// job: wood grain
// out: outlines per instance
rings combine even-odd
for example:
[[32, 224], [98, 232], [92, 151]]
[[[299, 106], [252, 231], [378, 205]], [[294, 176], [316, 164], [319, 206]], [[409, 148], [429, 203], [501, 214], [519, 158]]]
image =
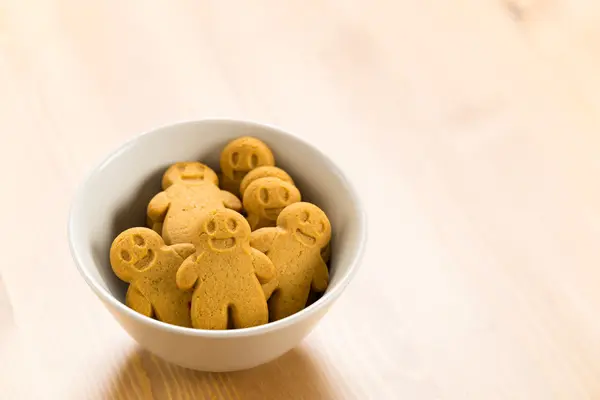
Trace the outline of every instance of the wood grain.
[[[288, 1], [179, 0], [175, 2], [43, 0], [0, 0], [0, 167], [3, 173], [0, 285], [0, 399], [366, 399], [600, 399], [599, 291], [600, 177], [599, 94], [600, 4], [591, 0], [515, 0], [401, 1], [322, 0]], [[65, 228], [69, 204], [77, 183], [106, 153], [137, 133], [176, 120], [218, 116], [245, 118], [277, 124], [306, 138], [328, 153], [349, 172], [362, 192], [369, 217], [370, 240], [361, 272], [329, 314], [301, 346], [273, 363], [252, 370], [228, 374], [198, 373], [167, 364], [139, 348], [119, 327], [79, 277], [69, 255]]]

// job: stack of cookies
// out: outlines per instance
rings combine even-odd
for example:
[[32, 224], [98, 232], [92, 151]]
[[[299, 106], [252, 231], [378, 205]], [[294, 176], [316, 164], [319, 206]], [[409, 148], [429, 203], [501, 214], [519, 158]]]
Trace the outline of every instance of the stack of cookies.
[[222, 329], [251, 327], [287, 317], [305, 308], [310, 294], [325, 292], [329, 279], [327, 266], [331, 226], [326, 214], [316, 205], [301, 201], [301, 194], [290, 175], [275, 165], [274, 155], [265, 143], [253, 137], [241, 137], [227, 144], [220, 156], [221, 178], [209, 167], [199, 162], [181, 162], [171, 165], [162, 176], [162, 191], [155, 196], [147, 206], [147, 227], [130, 228], [117, 236], [110, 249], [110, 263], [115, 274], [129, 285], [125, 303], [137, 312], [167, 323], [201, 329]]

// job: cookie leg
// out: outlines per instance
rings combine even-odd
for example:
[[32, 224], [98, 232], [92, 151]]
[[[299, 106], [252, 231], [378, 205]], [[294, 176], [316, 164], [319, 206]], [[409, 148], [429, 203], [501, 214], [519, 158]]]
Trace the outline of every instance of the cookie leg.
[[309, 291], [307, 290], [296, 288], [280, 288], [275, 290], [268, 302], [269, 313], [269, 317], [271, 321], [279, 320], [291, 315], [303, 309], [306, 305], [308, 298]]
[[229, 306], [232, 321], [233, 328], [244, 328], [266, 324], [268, 321], [268, 311], [266, 302], [263, 298], [259, 301], [253, 302], [248, 302], [240, 301]]
[[262, 285], [262, 287], [265, 297], [266, 300], [269, 300], [273, 293], [277, 288], [278, 286], [278, 282], [277, 278], [273, 278], [272, 280]]
[[227, 329], [227, 305], [224, 301], [220, 304], [214, 301], [215, 300], [212, 296], [208, 296], [204, 293], [200, 292], [201, 293], [194, 293], [191, 306], [191, 316], [192, 326], [197, 329], [223, 330]]
[[153, 311], [151, 303], [146, 299], [140, 291], [131, 285], [130, 285], [127, 291], [126, 296], [126, 305], [136, 311], [148, 317], [153, 317]]

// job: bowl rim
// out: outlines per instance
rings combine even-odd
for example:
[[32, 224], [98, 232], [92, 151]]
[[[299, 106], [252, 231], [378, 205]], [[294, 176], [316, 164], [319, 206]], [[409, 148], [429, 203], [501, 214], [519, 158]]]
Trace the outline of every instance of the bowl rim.
[[[338, 298], [355, 276], [363, 258], [367, 240], [367, 232], [366, 213], [355, 186], [347, 176], [332, 159], [315, 146], [299, 137], [272, 124], [261, 123], [249, 120], [229, 118], [206, 118], [185, 120], [164, 124], [145, 131], [129, 139], [112, 151], [99, 163], [88, 172], [78, 186], [70, 206], [67, 228], [67, 233], [71, 255], [80, 274], [96, 295], [102, 300], [128, 316], [141, 323], [160, 330], [191, 336], [214, 338], [227, 338], [255, 336], [282, 329], [288, 326], [298, 323], [331, 304], [334, 300]], [[139, 140], [148, 135], [157, 135], [164, 130], [190, 124], [240, 124], [261, 129], [266, 129], [301, 143], [308, 147], [322, 158], [325, 162], [341, 179], [358, 211], [357, 215], [359, 236], [358, 241], [358, 248], [347, 272], [336, 287], [326, 292], [316, 302], [296, 313], [280, 320], [253, 327], [228, 330], [210, 330], [179, 326], [166, 323], [143, 315], [133, 310], [117, 299], [105, 288], [95, 280], [83, 266], [84, 262], [74, 240], [74, 215], [76, 206], [80, 203], [89, 182], [94, 175], [101, 173], [102, 169]]]

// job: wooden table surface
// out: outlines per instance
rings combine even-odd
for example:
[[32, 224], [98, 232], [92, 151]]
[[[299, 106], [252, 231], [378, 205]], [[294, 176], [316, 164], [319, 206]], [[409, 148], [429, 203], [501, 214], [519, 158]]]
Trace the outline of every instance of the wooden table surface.
[[[594, 0], [511, 0], [400, 1], [332, 0], [257, 1], [204, 0], [152, 1], [0, 0], [0, 165], [3, 175], [0, 280], [0, 398], [5, 399], [460, 399], [600, 399], [600, 156], [600, 3]], [[107, 153], [135, 134], [172, 121], [216, 116], [245, 118], [275, 124], [302, 136], [330, 154], [352, 176], [362, 193], [369, 217], [370, 241], [361, 271], [339, 301], [301, 346], [274, 362], [252, 370], [226, 374], [200, 373], [169, 365], [138, 347], [121, 329], [81, 279], [71, 259], [66, 238], [67, 211], [76, 185]]]

